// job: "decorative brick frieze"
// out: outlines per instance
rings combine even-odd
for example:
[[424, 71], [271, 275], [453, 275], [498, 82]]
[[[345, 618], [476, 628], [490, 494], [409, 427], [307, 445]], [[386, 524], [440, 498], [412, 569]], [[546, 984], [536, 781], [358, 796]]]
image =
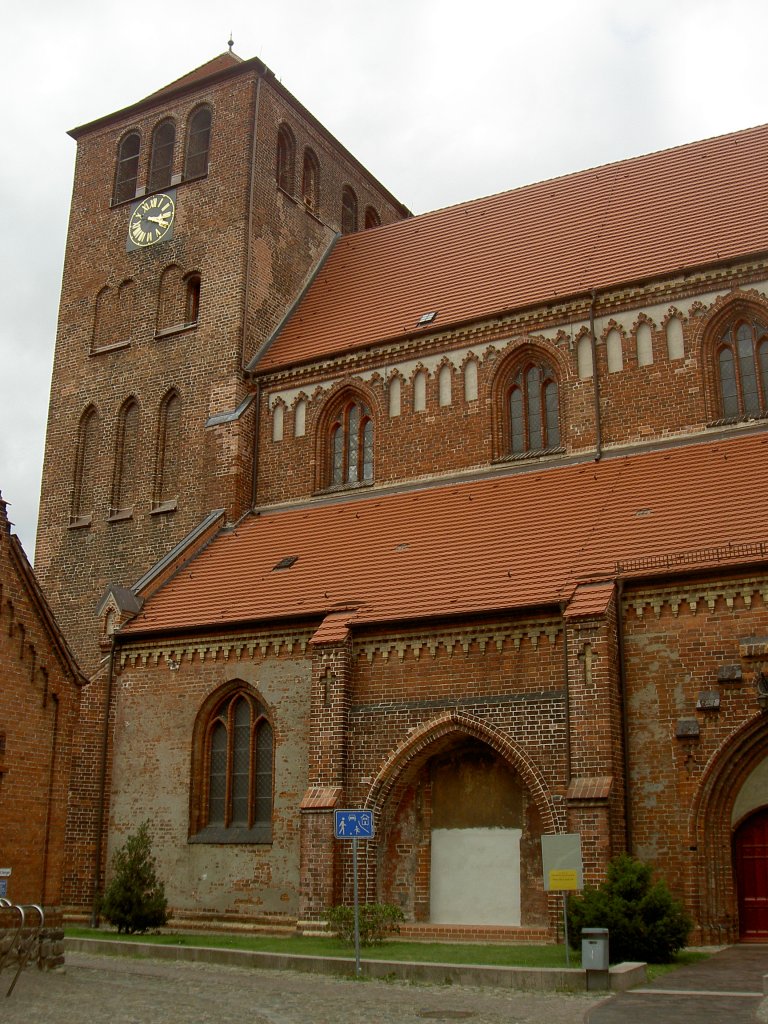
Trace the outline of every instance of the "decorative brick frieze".
[[360, 639], [355, 642], [354, 650], [357, 657], [365, 657], [370, 663], [377, 654], [386, 661], [394, 655], [401, 661], [409, 654], [417, 660], [424, 654], [434, 659], [440, 650], [450, 655], [484, 655], [488, 646], [493, 646], [497, 652], [511, 646], [518, 651], [525, 640], [529, 641], [535, 650], [542, 638], [554, 644], [561, 633], [560, 620], [538, 620], [524, 625], [466, 629], [442, 630], [420, 635], [402, 634], [373, 639]]
[[625, 597], [625, 607], [634, 609], [637, 618], [642, 618], [648, 612], [652, 612], [657, 619], [661, 616], [663, 610], [668, 610], [673, 616], [677, 616], [682, 606], [692, 613], [712, 613], [720, 600], [731, 611], [739, 601], [745, 609], [750, 609], [756, 597], [764, 604], [768, 604], [768, 577], [755, 577], [749, 579], [712, 583], [704, 585], [681, 588], [658, 587], [653, 589], [633, 590]]
[[232, 659], [236, 661], [279, 656], [305, 656], [311, 632], [312, 631], [275, 634], [235, 634], [187, 643], [175, 643], [164, 640], [154, 644], [126, 645], [119, 648], [119, 666], [121, 670], [138, 666], [156, 666], [164, 663], [173, 672], [183, 663], [196, 660], [200, 662]]

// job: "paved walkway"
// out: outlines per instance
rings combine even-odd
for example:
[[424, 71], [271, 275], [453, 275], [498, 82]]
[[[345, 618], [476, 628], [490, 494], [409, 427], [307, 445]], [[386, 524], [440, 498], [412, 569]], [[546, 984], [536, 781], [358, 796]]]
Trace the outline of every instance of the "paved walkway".
[[399, 1024], [467, 1020], [473, 1024], [657, 1024], [753, 1024], [757, 1019], [768, 1022], [768, 1001], [762, 999], [762, 975], [768, 972], [768, 946], [736, 946], [723, 950], [705, 962], [678, 970], [646, 987], [622, 995], [525, 993], [456, 986], [427, 986], [375, 981], [358, 981], [286, 971], [254, 970], [192, 963], [68, 953], [66, 970], [45, 975], [33, 969], [24, 972], [10, 998], [4, 996], [11, 977], [7, 969], [0, 977], [0, 1020], [5, 1024], [244, 1024]]
[[768, 1000], [763, 1000], [763, 975], [768, 974], [768, 945], [737, 945], [722, 950], [707, 960], [670, 972], [649, 985], [609, 998], [601, 1005], [588, 1009], [585, 1018], [586, 1024], [726, 1024], [753, 1024], [757, 1020], [768, 1021]]

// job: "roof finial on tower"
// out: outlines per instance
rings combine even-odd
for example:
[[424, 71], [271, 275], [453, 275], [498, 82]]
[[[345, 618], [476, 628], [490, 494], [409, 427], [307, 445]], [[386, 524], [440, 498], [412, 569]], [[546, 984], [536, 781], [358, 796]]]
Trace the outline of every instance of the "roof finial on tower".
[[228, 41], [229, 52], [233, 52], [232, 51], [234, 45], [234, 41], [232, 37], [232, 30], [230, 30], [230, 37]]

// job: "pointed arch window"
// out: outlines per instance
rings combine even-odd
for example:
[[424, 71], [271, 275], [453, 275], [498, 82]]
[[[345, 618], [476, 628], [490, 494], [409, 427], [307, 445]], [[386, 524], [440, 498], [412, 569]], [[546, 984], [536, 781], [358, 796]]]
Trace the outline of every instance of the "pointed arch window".
[[138, 132], [131, 132], [123, 138], [119, 146], [113, 200], [114, 205], [135, 198], [137, 185], [140, 145], [140, 137]]
[[119, 417], [118, 425], [111, 509], [109, 519], [113, 521], [132, 517], [137, 489], [138, 457], [139, 407], [135, 399], [130, 399], [124, 405]]
[[79, 426], [76, 453], [70, 521], [70, 526], [88, 526], [92, 521], [94, 494], [97, 466], [98, 432], [99, 424], [96, 409], [91, 405], [82, 415]]
[[201, 780], [193, 787], [192, 842], [230, 842], [255, 843], [272, 841], [273, 776], [273, 729], [264, 706], [247, 688], [239, 688], [229, 691], [198, 724], [198, 741], [195, 745], [195, 755], [199, 760], [199, 770], [192, 773]]
[[292, 195], [294, 190], [295, 172], [295, 153], [296, 149], [293, 134], [288, 126], [284, 124], [278, 129], [276, 160], [276, 180], [279, 187], [288, 194]]
[[317, 211], [319, 204], [320, 174], [319, 162], [315, 154], [311, 149], [307, 148], [304, 152], [302, 176], [302, 198], [305, 205], [311, 211]]
[[171, 181], [176, 132], [175, 123], [171, 120], [166, 120], [157, 126], [153, 132], [150, 165], [150, 170], [148, 187], [150, 192], [168, 187]]
[[357, 198], [351, 187], [345, 186], [342, 192], [341, 227], [342, 234], [352, 233], [356, 232], [358, 228], [358, 207]]
[[329, 435], [330, 462], [329, 485], [335, 487], [353, 486], [373, 481], [373, 462], [374, 428], [370, 410], [364, 402], [354, 399], [344, 403], [331, 423]]
[[208, 168], [212, 115], [209, 107], [204, 106], [197, 109], [192, 115], [188, 123], [187, 132], [184, 174], [185, 180], [206, 175]]
[[729, 326], [722, 336], [716, 350], [716, 365], [721, 416], [725, 418], [744, 418], [764, 415], [768, 410], [768, 327], [756, 320], [741, 320]]
[[559, 406], [558, 384], [553, 371], [549, 365], [528, 363], [521, 368], [511, 382], [507, 396], [507, 404], [510, 454], [517, 455], [560, 447]]

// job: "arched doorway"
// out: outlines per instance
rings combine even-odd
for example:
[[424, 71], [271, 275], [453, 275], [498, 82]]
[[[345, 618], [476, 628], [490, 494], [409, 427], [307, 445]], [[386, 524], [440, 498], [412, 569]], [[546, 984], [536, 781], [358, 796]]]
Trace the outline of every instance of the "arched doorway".
[[740, 940], [745, 941], [755, 941], [764, 942], [768, 940], [768, 807], [764, 807], [741, 822], [734, 834], [734, 863], [737, 889]]

